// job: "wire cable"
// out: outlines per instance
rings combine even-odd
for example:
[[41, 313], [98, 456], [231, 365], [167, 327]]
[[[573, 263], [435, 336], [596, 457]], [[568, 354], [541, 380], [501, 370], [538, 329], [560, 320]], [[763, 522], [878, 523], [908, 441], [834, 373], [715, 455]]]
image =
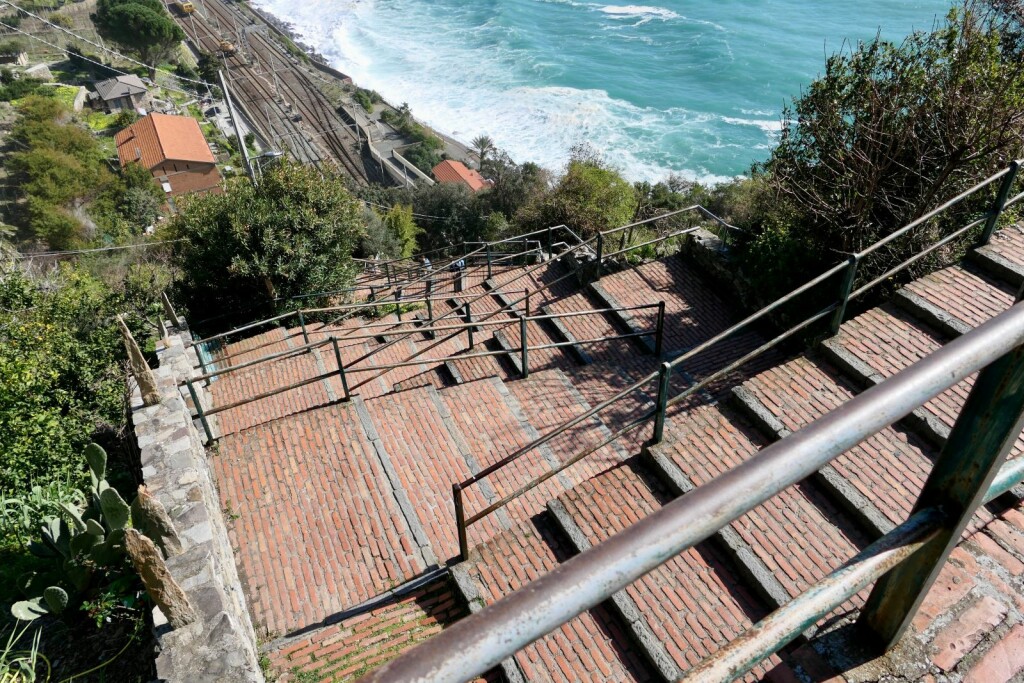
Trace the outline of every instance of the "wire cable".
[[141, 243], [140, 244], [77, 250], [39, 252], [24, 254], [20, 253], [15, 255], [14, 258], [19, 259], [29, 259], [38, 257], [76, 255], [91, 253], [143, 248], [186, 241], [185, 237], [180, 239]]
[[49, 26], [65, 33], [99, 49], [131, 63], [147, 68], [154, 72], [160, 72], [172, 76], [180, 81], [194, 83], [211, 89], [213, 85], [205, 81], [184, 77], [174, 73], [145, 63], [129, 57], [77, 34], [70, 30], [49, 21], [42, 17], [7, 0], [0, 0], [0, 2], [36, 19]]

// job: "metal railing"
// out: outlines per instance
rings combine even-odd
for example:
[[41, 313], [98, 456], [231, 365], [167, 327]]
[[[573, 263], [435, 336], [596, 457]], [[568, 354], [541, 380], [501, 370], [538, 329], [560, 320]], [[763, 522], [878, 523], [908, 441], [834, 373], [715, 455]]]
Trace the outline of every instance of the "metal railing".
[[618, 534], [568, 560], [535, 581], [454, 624], [371, 673], [363, 680], [384, 683], [429, 680], [438, 683], [468, 681], [487, 672], [518, 650], [602, 602], [673, 557], [703, 541], [779, 493], [807, 478], [843, 453], [976, 372], [981, 371], [907, 521], [864, 549], [849, 561], [690, 670], [683, 679], [692, 683], [733, 680], [774, 653], [869, 584], [877, 580], [857, 622], [888, 648], [899, 639], [978, 507], [1022, 480], [1022, 458], [1003, 465], [1024, 423], [1024, 306], [1020, 303], [782, 440], [771, 444], [738, 466], [673, 501]]
[[[187, 379], [183, 382], [187, 387], [199, 420], [207, 437], [207, 443], [211, 444], [216, 440], [209, 422], [209, 418], [219, 413], [323, 380], [338, 376], [343, 388], [343, 400], [350, 400], [350, 392], [337, 338], [332, 337], [319, 342], [311, 343], [234, 366], [218, 370]], [[196, 383], [206, 381], [216, 376], [223, 376], [275, 360], [301, 355], [327, 345], [332, 345], [339, 370], [321, 374], [253, 395], [228, 404], [211, 408], [204, 408], [195, 387]]]
[[[534, 351], [640, 337], [654, 337], [656, 352], [660, 353], [663, 343], [665, 306], [663, 301], [655, 304], [531, 316], [519, 315], [517, 319], [520, 332], [520, 345], [516, 348], [431, 358], [408, 359], [393, 363], [357, 366], [366, 356], [344, 364], [337, 336], [333, 336], [318, 342], [308, 342], [300, 346], [186, 379], [180, 384], [187, 387], [209, 444], [217, 440], [207, 419], [213, 415], [333, 377], [339, 377], [343, 390], [342, 401], [348, 401], [355, 390], [378, 378], [379, 374], [350, 386], [349, 377], [355, 373], [386, 372], [398, 368], [484, 357], [509, 356], [518, 352], [521, 373], [524, 378], [529, 377], [530, 368], [529, 353]], [[271, 362], [298, 356], [327, 345], [332, 346], [338, 369], [260, 392], [224, 405], [204, 409], [195, 387], [198, 383]], [[530, 322], [649, 309], [658, 309], [654, 330], [638, 331], [605, 337], [543, 344], [529, 345], [527, 327]], [[505, 319], [416, 328], [418, 333], [452, 332], [447, 339], [465, 332], [468, 336], [470, 350], [474, 345], [474, 333], [477, 328], [510, 324]], [[375, 338], [379, 333], [351, 336], [346, 340]]]
[[[843, 320], [848, 303], [930, 253], [984, 224], [979, 244], [987, 243], [1002, 211], [1024, 198], [1024, 192], [1008, 199], [1020, 164], [1016, 161], [1011, 165], [873, 244], [720, 333], [701, 343], [604, 401], [522, 447], [466, 480], [453, 484], [452, 491], [457, 535], [463, 560], [468, 557], [468, 527], [480, 521], [519, 496], [630, 432], [653, 421], [653, 431], [649, 443], [656, 444], [662, 442], [668, 409], [686, 400], [771, 349], [822, 320], [830, 319], [829, 332], [836, 333]], [[522, 484], [518, 489], [480, 511], [467, 517], [464, 500], [464, 490], [508, 466], [567, 431], [599, 414], [635, 393], [649, 388], [657, 391], [655, 407], [630, 420], [599, 442], [577, 453], [533, 480]], [[672, 373], [683, 364], [724, 341], [733, 339], [740, 332], [752, 331], [754, 326], [775, 311], [825, 282], [841, 275], [839, 298], [737, 359], [718, 369], [670, 399], [669, 394]], [[857, 289], [853, 289], [858, 265], [863, 258], [877, 251], [1001, 179], [994, 202], [985, 216], [956, 230]]]

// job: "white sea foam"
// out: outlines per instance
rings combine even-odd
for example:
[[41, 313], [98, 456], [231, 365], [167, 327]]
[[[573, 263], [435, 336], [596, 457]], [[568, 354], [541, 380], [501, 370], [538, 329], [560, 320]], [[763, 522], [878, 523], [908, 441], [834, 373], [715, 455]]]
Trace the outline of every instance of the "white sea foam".
[[[571, 145], [588, 141], [632, 179], [659, 180], [671, 172], [708, 181], [720, 181], [744, 170], [774, 144], [782, 127], [774, 104], [786, 101], [820, 66], [820, 37], [805, 41], [809, 56], [802, 56], [799, 39], [780, 29], [792, 14], [751, 11], [742, 23], [713, 4], [685, 3], [681, 0], [656, 0], [660, 5], [612, 4], [598, 0], [507, 0], [483, 2], [435, 2], [431, 0], [253, 0], [254, 4], [291, 23], [297, 34], [363, 87], [375, 89], [395, 105], [406, 101], [419, 119], [464, 141], [485, 133], [519, 161], [534, 161], [554, 170], [562, 169]], [[839, 5], [829, 10], [843, 29], [868, 12], [861, 6]], [[882, 0], [866, 0], [877, 11]], [[873, 36], [877, 22], [872, 17], [869, 34]]]
[[599, 8], [600, 11], [616, 19], [622, 19], [637, 18], [648, 21], [654, 19], [668, 20], [680, 18], [680, 15], [673, 11], [665, 8], [648, 6], [634, 5], [623, 6], [607, 5]]
[[731, 117], [726, 117], [722, 116], [722, 121], [729, 124], [734, 125], [754, 126], [766, 132], [776, 133], [782, 130], [782, 124], [780, 120], [773, 120], [751, 119]]

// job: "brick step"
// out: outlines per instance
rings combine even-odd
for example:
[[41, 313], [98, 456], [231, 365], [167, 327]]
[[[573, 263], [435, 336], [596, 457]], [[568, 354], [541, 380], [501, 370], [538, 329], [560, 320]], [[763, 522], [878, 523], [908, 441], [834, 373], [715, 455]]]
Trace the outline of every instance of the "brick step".
[[[367, 433], [377, 452], [400, 483], [396, 490], [421, 530], [425, 542], [441, 562], [457, 555], [459, 551], [451, 484], [467, 479], [480, 469], [480, 464], [452, 415], [434, 387], [422, 387], [365, 401], [365, 412]], [[475, 382], [445, 390], [465, 392], [467, 404], [475, 397], [483, 410], [489, 410], [500, 416], [508, 408], [493, 399], [494, 386], [486, 382]], [[494, 515], [469, 528], [471, 545], [492, 537], [508, 524], [504, 515]], [[476, 511], [483, 509], [496, 499], [489, 486], [474, 486], [466, 491], [466, 510]]]
[[[531, 681], [556, 681], [571, 683], [586, 680], [614, 681], [619, 682], [657, 680], [657, 674], [628, 633], [628, 627], [610, 608], [607, 602], [579, 615], [561, 627], [532, 643], [501, 664], [506, 680], [513, 682]], [[470, 559], [451, 568], [456, 584], [473, 613], [545, 574], [574, 554], [571, 544], [564, 539], [549, 516], [541, 515], [526, 523], [502, 533], [475, 549]]]
[[[675, 680], [681, 673], [713, 652], [767, 614], [769, 607], [749, 591], [732, 561], [713, 544], [703, 543], [676, 556], [615, 595], [610, 606], [627, 624], [635, 640], [664, 679]], [[584, 483], [549, 504], [553, 517], [578, 551], [583, 551], [606, 540], [659, 509], [672, 497], [645, 468], [634, 460], [610, 470]], [[760, 680], [762, 674], [779, 663], [778, 657], [772, 657], [743, 680]]]
[[[906, 312], [892, 305], [888, 304], [870, 310], [843, 324], [837, 335], [822, 342], [821, 348], [824, 355], [845, 373], [863, 386], [870, 386], [883, 381], [942, 347], [947, 342], [941, 334], [919, 322]], [[962, 408], [977, 375], [973, 375], [916, 409], [912, 418], [906, 421], [939, 447], [944, 443]], [[1009, 457], [1017, 457], [1024, 449], [1024, 438], [1019, 438]]]
[[222, 345], [209, 349], [218, 368], [230, 367], [303, 344], [300, 334], [296, 342], [287, 327], [278, 326], [264, 331], [259, 334]]
[[1024, 282], [1024, 225], [1018, 223], [995, 232], [987, 245], [968, 252], [968, 259], [991, 276], [1009, 283], [1018, 287]]
[[[561, 318], [557, 322], [563, 329], [563, 335], [567, 335], [574, 341], [580, 341], [616, 337], [625, 331], [617, 326], [610, 316], [602, 314]], [[637, 354], [637, 347], [628, 339], [609, 339], [605, 341], [588, 343], [579, 345], [591, 361], [612, 361]], [[590, 293], [583, 291], [561, 298], [545, 305], [546, 311], [552, 314], [572, 313], [605, 308], [605, 304], [596, 299]]]
[[[533, 349], [528, 351], [529, 370], [531, 373], [553, 368], [569, 369], [578, 365], [577, 359], [568, 346], [555, 348]], [[488, 331], [494, 330], [494, 336], [500, 347], [508, 351], [508, 361], [522, 374], [521, 361], [521, 329], [519, 321], [514, 321], [499, 329], [487, 328]], [[542, 346], [563, 341], [553, 334], [554, 329], [540, 321], [528, 321], [526, 332], [529, 346]]]
[[[458, 354], [454, 356], [444, 363], [446, 369], [457, 384], [474, 381], [495, 376], [505, 379], [511, 379], [517, 376], [517, 370], [508, 363], [506, 355], [483, 356], [470, 358], [460, 358]], [[477, 337], [473, 349], [467, 348], [460, 355], [472, 355], [476, 353], [502, 351], [497, 341], [492, 338], [482, 337]]]
[[[678, 255], [671, 255], [603, 277], [597, 284], [606, 293], [604, 298], [614, 306], [630, 307], [666, 301], [664, 345], [665, 351], [680, 351], [688, 349], [724, 330], [734, 322], [729, 306], [709, 287], [702, 282], [693, 268]], [[638, 331], [654, 330], [658, 311], [654, 308], [630, 312], [624, 322]]]
[[[871, 541], [854, 523], [837, 509], [819, 489], [805, 481], [780, 493], [718, 534], [722, 547], [730, 553], [755, 592], [773, 609], [782, 605], [853, 556]], [[752, 457], [771, 442], [739, 415], [725, 406], [697, 405], [667, 419], [663, 443], [648, 449], [656, 469], [676, 493], [683, 494], [710, 481]]]
[[[878, 432], [834, 460], [819, 471], [814, 480], [832, 495], [836, 503], [874, 535], [881, 535], [907, 518], [930, 470], [935, 450], [914, 433], [898, 425], [893, 425]], [[824, 363], [803, 356], [761, 373], [733, 390], [736, 403], [758, 427], [775, 438], [781, 438], [803, 427], [849, 400], [858, 392], [853, 385]]]
[[[384, 664], [408, 649], [428, 639], [468, 613], [448, 576], [443, 576], [411, 591], [396, 596], [380, 605], [309, 634], [272, 645], [268, 653], [271, 669], [278, 674], [277, 682], [305, 681], [342, 682], [355, 680]], [[496, 670], [479, 680], [497, 682], [501, 677]]]
[[[324, 373], [315, 353], [300, 352], [296, 355], [264, 363], [215, 378], [209, 388], [213, 406], [223, 406]], [[329, 381], [321, 381], [283, 392], [227, 410], [216, 415], [222, 435], [237, 432], [287, 416], [330, 403], [340, 397], [329, 390]]]
[[961, 335], [1007, 309], [1013, 304], [1016, 290], [1012, 285], [997, 280], [968, 265], [956, 265], [937, 271], [916, 280], [897, 292], [893, 300], [921, 321], [952, 337]]
[[418, 545], [387, 472], [365, 431], [357, 403], [339, 404], [282, 418], [223, 438], [211, 463], [248, 605], [263, 638], [277, 637], [357, 605], [426, 570], [435, 560]]

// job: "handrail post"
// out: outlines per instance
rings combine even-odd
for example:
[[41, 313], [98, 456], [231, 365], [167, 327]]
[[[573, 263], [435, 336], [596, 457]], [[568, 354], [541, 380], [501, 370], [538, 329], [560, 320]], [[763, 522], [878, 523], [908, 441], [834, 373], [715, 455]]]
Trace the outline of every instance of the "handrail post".
[[[200, 367], [202, 375], [208, 375], [209, 371], [203, 358], [202, 347], [203, 341], [198, 343], [192, 343], [196, 350], [196, 354]], [[208, 377], [204, 382], [205, 387], [210, 385], [210, 380]]]
[[655, 351], [656, 356], [660, 358], [663, 352], [663, 344], [664, 324], [666, 305], [664, 299], [658, 303], [658, 312], [656, 332]]
[[310, 342], [308, 333], [305, 322], [304, 315], [302, 309], [298, 309], [297, 312], [304, 341], [307, 346]]
[[948, 438], [915, 504], [912, 514], [930, 507], [939, 507], [947, 513], [947, 521], [937, 535], [913, 555], [876, 583], [857, 622], [877, 635], [887, 650], [900, 639], [977, 509], [982, 505], [989, 488], [1024, 426], [1024, 346], [1020, 346], [994, 361], [980, 372]]
[[486, 248], [487, 275], [489, 281], [492, 277], [492, 264], [491, 247], [490, 243], [486, 243]]
[[468, 325], [467, 329], [468, 337], [468, 349], [474, 349], [474, 332], [472, 323], [473, 321], [471, 311], [470, 301], [466, 301], [464, 305], [465, 307], [465, 321]]
[[396, 310], [396, 314], [398, 322], [402, 322], [401, 300], [402, 298], [402, 288], [398, 288], [395, 292]]
[[601, 278], [602, 266], [604, 247], [604, 233], [599, 231], [597, 238], [597, 253], [595, 273], [596, 278]]
[[531, 312], [530, 305], [530, 288], [524, 288], [524, 306], [525, 316], [529, 317]]
[[527, 316], [519, 315], [521, 342], [521, 374], [524, 379], [529, 377], [529, 369], [527, 335]]
[[332, 336], [331, 340], [339, 370], [339, 374], [344, 394], [344, 401], [350, 401], [350, 393], [343, 362], [338, 343], [336, 338]]
[[211, 445], [214, 441], [213, 434], [205, 414], [198, 395], [191, 379], [185, 381], [197, 412], [197, 415], [202, 425], [207, 438], [207, 443]]
[[548, 261], [553, 257], [553, 251], [552, 230], [551, 226], [548, 225], [546, 235]]
[[461, 485], [455, 482], [452, 486], [453, 497], [460, 553], [460, 561], [467, 561], [469, 553], [465, 517], [464, 504]]
[[1019, 169], [1019, 162], [1015, 160], [1009, 164], [1009, 170], [1000, 187], [993, 205], [990, 210], [989, 215], [982, 233], [976, 246], [985, 246], [989, 242], [1010, 193]]
[[433, 278], [429, 277], [426, 282], [426, 303], [428, 319], [430, 328], [427, 337], [432, 340], [436, 338], [436, 335], [432, 328], [434, 322], [432, 298], [433, 290]]
[[837, 334], [843, 321], [855, 279], [859, 260], [859, 256], [855, 254], [848, 258], [848, 268], [844, 271], [843, 278], [840, 288], [840, 295], [838, 306], [833, 315], [830, 325], [830, 335]]
[[651, 444], [654, 445], [658, 444], [662, 441], [669, 397], [670, 383], [672, 368], [668, 362], [662, 362], [659, 372], [658, 387], [658, 393], [654, 429]]

